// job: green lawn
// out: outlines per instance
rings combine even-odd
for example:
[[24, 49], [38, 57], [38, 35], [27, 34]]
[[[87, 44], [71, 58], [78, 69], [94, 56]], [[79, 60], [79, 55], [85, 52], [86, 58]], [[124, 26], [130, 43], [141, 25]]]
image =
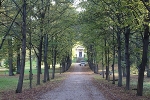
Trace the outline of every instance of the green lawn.
[[0, 75], [8, 75], [8, 70], [0, 70]]
[[[0, 92], [3, 91], [11, 90], [15, 90], [17, 86], [19, 75], [17, 75], [15, 74], [16, 72], [13, 73], [16, 75], [12, 76], [7, 76], [9, 75], [8, 71], [9, 70], [1, 67], [0, 70]], [[29, 81], [30, 83], [29, 78], [29, 72], [30, 68], [29, 66], [30, 66], [29, 62], [26, 62], [25, 71], [24, 82], [23, 86], [24, 84], [23, 88], [29, 88]], [[33, 80], [32, 79], [33, 86], [36, 86], [36, 79], [37, 75], [35, 74], [37, 74], [37, 70], [35, 66], [36, 66], [36, 62], [34, 62], [36, 61], [32, 62], [32, 66]], [[57, 67], [56, 68], [55, 73], [60, 73], [60, 68], [59, 64], [55, 66]], [[41, 82], [42, 84], [44, 70], [43, 65], [42, 66], [42, 71], [41, 78]], [[52, 68], [50, 67], [49, 71], [50, 73], [50, 78], [52, 73]]]
[[8, 90], [11, 89], [15, 89], [17, 85], [17, 82], [18, 78], [13, 76], [1, 76], [0, 79], [0, 91]]

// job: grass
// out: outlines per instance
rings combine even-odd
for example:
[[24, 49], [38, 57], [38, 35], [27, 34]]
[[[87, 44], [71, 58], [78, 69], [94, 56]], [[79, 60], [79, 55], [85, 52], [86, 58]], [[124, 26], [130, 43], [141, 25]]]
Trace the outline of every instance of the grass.
[[8, 73], [8, 69], [0, 67], [0, 75], [6, 75]]
[[[56, 87], [57, 87], [61, 84], [64, 79], [66, 79], [66, 76], [60, 74], [56, 74], [55, 79], [49, 81], [45, 83], [42, 82], [43, 76], [42, 74], [41, 78], [41, 82], [40, 85], [36, 85], [36, 75], [33, 76], [32, 87], [32, 89], [30, 89], [29, 84], [29, 80], [24, 80], [23, 89], [22, 93], [16, 94], [15, 91], [16, 87], [12, 88], [6, 88], [10, 91], [0, 91], [0, 100], [2, 99], [3, 100], [19, 100], [17, 99], [22, 100], [35, 100], [39, 98], [38, 96], [43, 94], [44, 93], [53, 89]], [[9, 77], [8, 75], [7, 77]], [[14, 75], [13, 77], [15, 77]], [[25, 77], [27, 77], [26, 75]]]
[[[131, 92], [135, 95], [136, 95], [136, 91], [131, 89], [136, 89], [137, 87], [138, 75], [137, 74], [133, 74], [131, 69], [131, 74], [130, 85], [130, 89], [131, 87], [130, 92]], [[150, 78], [147, 78], [145, 74], [143, 86], [143, 95], [146, 96], [150, 96], [150, 91], [149, 93], [150, 89], [149, 86], [150, 88], [150, 81], [149, 83]], [[116, 64], [115, 66], [115, 79], [118, 79], [118, 74], [116, 73], [118, 73], [117, 69], [118, 71], [117, 66]], [[123, 76], [122, 81], [123, 86], [121, 86], [125, 88], [126, 84], [126, 77], [124, 77]], [[95, 77], [96, 80], [102, 80], [106, 81], [105, 78], [103, 80], [102, 76], [102, 74], [99, 79], [99, 77]], [[114, 82], [116, 83], [116, 87], [118, 83], [118, 82], [119, 81]], [[110, 79], [111, 81], [112, 79], [112, 74]], [[130, 91], [125, 91], [125, 90], [124, 88], [124, 92], [128, 92]], [[113, 81], [109, 82], [111, 85], [112, 82]], [[100, 69], [99, 72], [101, 71]]]
[[1, 76], [0, 79], [0, 85], [1, 83], [0, 87], [0, 91], [10, 90], [11, 89], [15, 89], [16, 87], [17, 82], [18, 78], [13, 76]]
[[[130, 83], [130, 90], [127, 90], [125, 89], [125, 81], [126, 81], [125, 77], [123, 78], [123, 86], [120, 87], [118, 87], [117, 83], [118, 84], [118, 81], [115, 82], [115, 84], [112, 84], [112, 81], [110, 81], [108, 82], [108, 80], [105, 80], [105, 78], [102, 78], [102, 76], [99, 75], [94, 76], [94, 79], [96, 81], [97, 86], [99, 89], [104, 92], [104, 94], [107, 94], [108, 93], [108, 95], [106, 95], [106, 98], [107, 96], [109, 97], [110, 96], [108, 92], [110, 91], [110, 94], [112, 94], [118, 98], [119, 98], [119, 100], [134, 100], [135, 99], [135, 100], [150, 100], [150, 92], [149, 91], [150, 91], [150, 88], [149, 87], [150, 87], [149, 79], [146, 76], [144, 81], [144, 84], [143, 85], [144, 85], [144, 88], [143, 88], [143, 96], [136, 96], [136, 90], [132, 90], [132, 89], [136, 89], [137, 88], [137, 75], [131, 75], [131, 83]], [[111, 96], [110, 99], [107, 100], [112, 100]], [[112, 77], [111, 78], [112, 79]], [[133, 98], [131, 99], [131, 98]], [[106, 90], [106, 91], [105, 91]], [[113, 100], [114, 100], [114, 99]], [[116, 100], [116, 99], [115, 99]]]
[[[131, 74], [130, 85], [130, 90], [126, 90], [125, 88], [126, 84], [126, 77], [123, 77], [122, 80], [122, 85], [124, 86], [120, 87], [123, 89], [120, 89], [120, 92], [125, 93], [127, 95], [128, 94], [132, 94], [130, 95], [136, 96], [136, 90], [131, 90], [133, 89], [137, 89], [137, 87], [138, 75]], [[143, 86], [143, 96], [139, 98], [144, 98], [145, 99], [139, 99], [140, 100], [148, 100], [146, 99], [145, 98], [146, 98], [150, 97], [150, 91], [149, 93], [150, 89], [149, 86], [150, 88], [150, 81], [149, 83], [150, 78], [147, 78], [145, 74]], [[118, 82], [117, 80], [115, 83], [115, 85], [112, 84], [112, 81], [108, 82], [107, 79], [106, 81], [104, 77], [103, 79], [101, 74], [99, 77], [99, 74], [98, 76], [94, 76], [94, 79], [98, 81], [99, 82], [101, 83], [99, 84], [106, 84], [108, 86], [112, 87], [113, 90], [113, 87], [119, 87], [117, 86]], [[119, 94], [118, 90], [115, 90], [114, 88], [113, 92], [117, 94]], [[116, 74], [115, 76], [116, 80], [118, 77]], [[110, 80], [112, 80], [112, 76], [111, 74]], [[111, 89], [110, 91], [112, 91]]]
[[[9, 76], [8, 69], [1, 68], [0, 71], [0, 85], [1, 83], [0, 88], [0, 92], [5, 91], [11, 90], [15, 90], [17, 86], [19, 75]], [[24, 89], [29, 88], [29, 81], [30, 83], [29, 78], [29, 69], [30, 71], [29, 67], [30, 68], [29, 66], [29, 62], [26, 62], [25, 70], [24, 75], [25, 73], [23, 87]], [[37, 64], [35, 62], [31, 64], [33, 64], [32, 74], [33, 72], [33, 78], [32, 82], [34, 87], [36, 86], [36, 82], [37, 76], [36, 77], [37, 71], [37, 70], [35, 66], [33, 66]], [[55, 73], [60, 73], [60, 69], [59, 65], [56, 65]], [[42, 67], [41, 82], [42, 83], [44, 72], [44, 68]], [[52, 68], [51, 67], [49, 71], [50, 75], [51, 77], [52, 72]], [[60, 79], [58, 78], [58, 80], [62, 80]], [[15, 71], [14, 73], [16, 73]]]

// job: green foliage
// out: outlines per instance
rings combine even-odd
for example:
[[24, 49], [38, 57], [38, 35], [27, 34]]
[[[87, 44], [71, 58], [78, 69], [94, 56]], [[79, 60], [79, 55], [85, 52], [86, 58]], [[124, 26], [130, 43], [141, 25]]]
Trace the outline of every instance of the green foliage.
[[136, 74], [137, 75], [138, 74], [138, 70], [136, 65], [134, 64], [132, 64], [130, 70], [130, 71], [132, 74]]
[[[92, 56], [96, 63], [99, 63], [104, 57], [104, 52], [109, 49], [110, 51], [109, 55], [110, 59], [110, 63], [112, 63], [113, 57], [113, 53], [114, 45], [116, 53], [118, 44], [117, 41], [117, 35], [116, 33], [120, 32], [119, 35], [121, 36], [122, 42], [121, 47], [124, 51], [124, 38], [125, 28], [128, 27], [131, 29], [130, 42], [130, 55], [132, 67], [131, 66], [131, 71], [136, 71], [136, 66], [139, 65], [140, 60], [142, 51], [143, 26], [143, 24], [149, 24], [148, 19], [148, 11], [140, 0], [134, 0], [129, 1], [125, 0], [83, 0], [78, 6], [85, 10], [78, 12], [72, 5], [73, 0], [53, 0], [53, 4], [50, 0], [44, 0], [46, 1], [40, 0], [36, 1], [28, 0], [27, 2], [26, 0], [27, 6], [27, 50], [32, 49], [32, 56], [36, 57], [39, 51], [38, 52], [41, 37], [48, 35], [48, 58], [47, 60], [50, 65], [53, 58], [53, 51], [55, 50], [57, 54], [57, 58], [56, 59], [59, 64], [62, 59], [71, 54], [72, 48], [77, 41], [79, 41], [86, 47], [88, 54]], [[0, 6], [0, 40], [0, 59], [8, 59], [8, 50], [11, 48], [13, 52], [14, 62], [13, 60], [14, 69], [16, 65], [16, 61], [18, 50], [18, 48], [21, 49], [21, 43], [22, 39], [21, 35], [22, 29], [22, 0], [4, 0]], [[8, 41], [11, 37], [12, 47], [8, 46]], [[8, 62], [9, 61], [5, 60], [5, 67], [8, 68]], [[29, 68], [29, 62], [27, 61], [25, 66]], [[36, 62], [34, 61], [31, 63], [36, 67]], [[126, 66], [124, 62], [122, 62], [122, 66]], [[31, 43], [30, 43], [30, 36], [31, 34]], [[28, 47], [32, 44], [32, 48]], [[43, 46], [45, 45], [42, 40]]]

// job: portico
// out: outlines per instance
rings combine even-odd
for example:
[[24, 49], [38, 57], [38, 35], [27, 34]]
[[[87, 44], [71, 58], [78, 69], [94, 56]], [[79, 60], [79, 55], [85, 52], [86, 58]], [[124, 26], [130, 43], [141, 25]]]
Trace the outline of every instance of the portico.
[[76, 49], [76, 57], [79, 58], [83, 58], [85, 56], [84, 51], [85, 48], [82, 46], [78, 46]]

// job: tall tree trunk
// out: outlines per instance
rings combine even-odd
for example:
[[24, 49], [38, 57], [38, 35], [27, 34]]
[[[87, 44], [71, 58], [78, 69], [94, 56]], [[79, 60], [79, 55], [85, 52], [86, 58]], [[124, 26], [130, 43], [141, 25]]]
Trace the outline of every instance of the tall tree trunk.
[[93, 56], [92, 45], [90, 45], [87, 51], [88, 59], [88, 63], [91, 70], [93, 71]]
[[[150, 13], [149, 6], [148, 4], [147, 6], [145, 2], [149, 3], [149, 0], [142, 0], [142, 1], [144, 5], [148, 11], [148, 18], [145, 19], [145, 21], [149, 21], [150, 17]], [[149, 57], [148, 60], [146, 67], [147, 73], [147, 77], [150, 77], [150, 73], [149, 64]], [[149, 55], [148, 54], [148, 56], [149, 56]]]
[[48, 73], [49, 75], [48, 71], [48, 67], [47, 58], [48, 44], [48, 36], [49, 35], [45, 34], [44, 39], [44, 78], [43, 82], [46, 82], [47, 80], [48, 75], [47, 77]]
[[21, 60], [21, 67], [20, 74], [17, 87], [16, 92], [17, 93], [21, 93], [22, 91], [23, 82], [24, 76], [25, 61], [26, 53], [26, 0], [22, 0], [23, 1], [23, 5], [22, 9], [23, 7], [22, 14], [23, 21], [22, 24], [22, 50], [21, 55], [22, 53]]
[[106, 39], [104, 40], [105, 44], [105, 60], [106, 70], [105, 75], [106, 73], [106, 80], [108, 80], [108, 74], [109, 76], [108, 67], [108, 59], [107, 55], [108, 51], [107, 53], [107, 48]]
[[8, 57], [9, 71], [9, 76], [13, 76], [14, 75], [13, 70], [13, 54], [12, 45], [12, 41], [11, 36], [8, 40], [8, 47], [9, 45], [8, 53]]
[[44, 30], [44, 20], [46, 11], [46, 7], [44, 10], [43, 4], [43, 0], [41, 1], [42, 7], [42, 9], [40, 9], [40, 33], [41, 31], [40, 36], [40, 42], [38, 50], [39, 51], [38, 54], [39, 52], [38, 61], [38, 65], [37, 78], [37, 85], [41, 84], [40, 83], [40, 74], [42, 74], [41, 66], [42, 56], [42, 49], [43, 45], [42, 47], [43, 41], [43, 36], [44, 32], [43, 34]]
[[69, 55], [68, 53], [67, 60], [67, 71], [71, 65], [71, 60]]
[[103, 53], [102, 51], [102, 74], [103, 78], [105, 78], [104, 65], [104, 60], [103, 57], [104, 59]]
[[16, 74], [20, 74], [20, 65], [21, 67], [20, 62], [20, 45], [18, 45], [17, 48], [17, 69]]
[[119, 27], [118, 30], [117, 35], [118, 49], [118, 75], [119, 73], [118, 78], [119, 78], [118, 81], [118, 86], [121, 87], [122, 85], [122, 73], [121, 60], [121, 36], [120, 38], [121, 34]]
[[30, 48], [29, 53], [30, 67], [29, 75], [30, 85], [30, 90], [32, 87], [32, 81], [33, 77], [32, 68], [32, 52], [31, 48], [32, 50], [31, 39], [31, 33], [29, 33], [30, 35], [29, 39], [30, 37], [29, 41], [30, 40], [29, 44]]
[[110, 61], [109, 54], [109, 47], [107, 50], [107, 61], [108, 59], [107, 64], [108, 68], [107, 66], [107, 70], [108, 74], [107, 72], [108, 76], [108, 81], [110, 81], [110, 74], [109, 65]]
[[129, 40], [130, 28], [128, 27], [126, 28], [125, 37], [125, 56], [126, 70], [126, 89], [129, 90], [130, 88], [130, 62], [129, 58], [130, 60], [129, 55]]
[[144, 75], [145, 67], [147, 63], [148, 48], [149, 40], [149, 26], [148, 25], [144, 25], [144, 29], [145, 27], [144, 31], [143, 46], [142, 61], [140, 65], [139, 66], [138, 80], [137, 89], [137, 94], [138, 96], [142, 96], [143, 94], [143, 85]]
[[93, 48], [93, 63], [94, 73], [96, 73], [96, 54], [94, 46]]
[[[136, 62], [135, 62], [137, 67], [136, 67], [139, 71], [139, 66], [141, 61], [140, 56], [141, 54], [138, 52], [136, 52]], [[141, 46], [139, 45], [140, 43], [139, 44], [140, 40], [139, 42], [139, 38], [140, 37], [136, 36], [136, 48], [140, 49]]]
[[113, 61], [112, 68], [113, 76], [113, 80], [112, 84], [115, 84], [115, 76], [114, 69], [115, 57], [115, 40], [114, 31], [113, 33]]
[[69, 55], [67, 55], [66, 60], [66, 67], [67, 65], [66, 70], [67, 71], [69, 67]]
[[49, 71], [49, 67], [48, 65], [47, 76], [47, 81], [50, 81]]
[[40, 74], [42, 73], [41, 68], [42, 54], [42, 46], [43, 40], [43, 36], [41, 36], [40, 41], [39, 47], [38, 50], [38, 60], [37, 73], [37, 85], [40, 85]]
[[65, 72], [65, 66], [64, 57], [62, 60], [62, 72]]
[[124, 78], [125, 76], [126, 78], [126, 73], [127, 75], [126, 71], [126, 67], [124, 66], [122, 66], [122, 70], [123, 74], [122, 72]]
[[[53, 55], [52, 66], [52, 79], [54, 79], [55, 75], [55, 71], [56, 59], [56, 50], [55, 49], [57, 48], [53, 48], [53, 53], [52, 51]], [[65, 70], [66, 72], [66, 69]]]
[[[52, 67], [52, 79], [54, 79], [55, 75], [55, 66], [53, 62]], [[64, 70], [64, 72], [65, 72], [65, 71]]]
[[[150, 58], [148, 58], [147, 67], [147, 77], [150, 77], [150, 71], [149, 64], [150, 60], [149, 62]], [[149, 48], [148, 49], [149, 51]]]
[[[47, 76], [47, 81], [50, 81], [49, 70], [50, 69], [50, 65], [48, 65]], [[51, 11], [50, 10], [50, 6], [47, 7], [48, 11], [48, 19], [50, 16]], [[47, 52], [48, 50], [48, 34], [47, 36]], [[47, 4], [51, 4], [49, 3], [52, 1], [48, 0]], [[48, 20], [48, 24], [50, 24], [50, 20]], [[48, 57], [47, 56], [47, 58], [48, 58]]]

